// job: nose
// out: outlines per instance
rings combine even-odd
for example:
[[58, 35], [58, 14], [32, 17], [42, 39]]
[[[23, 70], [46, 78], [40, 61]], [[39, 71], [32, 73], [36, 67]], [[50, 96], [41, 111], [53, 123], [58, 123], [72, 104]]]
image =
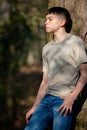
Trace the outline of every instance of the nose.
[[47, 23], [47, 21], [45, 21], [45, 26]]
[[45, 22], [45, 26], [48, 22], [48, 21], [47, 19]]

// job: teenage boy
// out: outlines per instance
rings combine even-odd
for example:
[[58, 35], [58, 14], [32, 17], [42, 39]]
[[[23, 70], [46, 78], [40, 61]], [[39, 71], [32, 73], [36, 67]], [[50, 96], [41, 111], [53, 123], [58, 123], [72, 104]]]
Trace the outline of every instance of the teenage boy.
[[[52, 120], [53, 123], [53, 130], [70, 130], [72, 117], [74, 109], [76, 109], [76, 106], [78, 101], [78, 97], [80, 93], [84, 87], [87, 81], [87, 57], [84, 44], [82, 39], [80, 37], [70, 34], [70, 33], [72, 26], [72, 21], [69, 11], [62, 7], [53, 7], [49, 9], [48, 10], [46, 16], [45, 28], [47, 33], [52, 33], [53, 35], [53, 40], [51, 41], [43, 47], [42, 57], [43, 61], [43, 77], [36, 99], [32, 108], [28, 111], [26, 115], [27, 125], [25, 129], [26, 130], [46, 130], [46, 129], [50, 124]], [[27, 119], [31, 118], [30, 119], [30, 120]]]

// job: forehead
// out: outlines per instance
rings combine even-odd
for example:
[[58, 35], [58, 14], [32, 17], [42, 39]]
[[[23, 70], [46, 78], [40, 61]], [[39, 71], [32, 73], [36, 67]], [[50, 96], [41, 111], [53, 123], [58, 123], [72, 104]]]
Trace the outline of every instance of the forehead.
[[65, 19], [62, 15], [54, 13], [51, 13], [46, 15], [46, 19], [50, 19], [51, 18], [59, 20], [64, 19]]
[[48, 14], [47, 13], [46, 18], [58, 18], [58, 16], [55, 12], [55, 14], [51, 13], [52, 14]]

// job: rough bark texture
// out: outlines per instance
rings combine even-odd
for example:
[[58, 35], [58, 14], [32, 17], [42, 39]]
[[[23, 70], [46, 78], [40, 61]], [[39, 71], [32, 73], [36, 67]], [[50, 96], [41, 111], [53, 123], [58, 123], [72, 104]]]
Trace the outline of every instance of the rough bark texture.
[[[72, 33], [73, 33], [80, 36], [85, 42], [86, 44], [86, 48], [87, 46], [87, 0], [48, 0], [48, 8], [55, 6], [59, 6], [67, 8], [71, 14], [73, 20], [73, 24]], [[77, 117], [76, 127], [75, 130], [86, 130], [87, 128], [87, 98], [86, 100], [81, 111]]]

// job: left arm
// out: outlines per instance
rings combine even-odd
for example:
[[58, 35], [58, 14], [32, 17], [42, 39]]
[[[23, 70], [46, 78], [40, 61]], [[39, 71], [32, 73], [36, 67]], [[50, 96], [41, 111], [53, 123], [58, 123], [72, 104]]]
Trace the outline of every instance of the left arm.
[[87, 63], [83, 63], [85, 64], [82, 64], [79, 66], [81, 75], [80, 76], [75, 88], [71, 94], [67, 96], [63, 97], [64, 98], [64, 102], [60, 107], [58, 110], [58, 111], [61, 110], [60, 115], [64, 113], [64, 116], [66, 116], [68, 112], [68, 111], [72, 112], [72, 107], [74, 102], [84, 87], [87, 82]]

